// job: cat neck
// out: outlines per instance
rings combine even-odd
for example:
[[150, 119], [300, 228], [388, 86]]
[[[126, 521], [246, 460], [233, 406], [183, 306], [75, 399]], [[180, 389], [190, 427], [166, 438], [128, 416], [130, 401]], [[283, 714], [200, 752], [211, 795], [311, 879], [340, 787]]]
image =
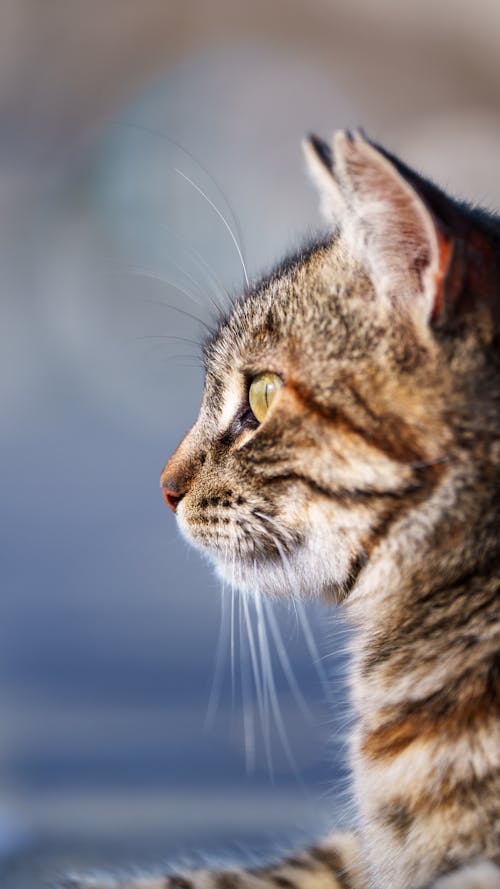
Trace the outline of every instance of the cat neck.
[[[496, 537], [500, 513], [494, 490], [485, 488], [483, 503], [468, 520], [451, 528], [445, 490], [436, 493], [434, 503], [429, 503], [419, 533], [428, 536], [425, 546], [402, 524], [362, 577], [347, 608], [355, 627], [352, 644], [353, 666], [351, 677], [352, 697], [358, 720], [351, 744], [356, 793], [367, 847], [381, 874], [388, 873], [396, 860], [401, 884], [425, 882], [427, 875], [420, 867], [439, 869], [461, 826], [461, 819], [468, 818], [468, 830], [474, 844], [471, 854], [484, 854], [484, 838], [492, 835], [488, 818], [500, 816], [491, 778], [500, 769], [500, 614], [500, 548]], [[440, 822], [439, 840], [430, 853], [433, 825]], [[430, 517], [440, 508], [441, 519], [431, 525]], [[419, 565], [415, 565], [410, 553], [420, 551]], [[458, 791], [463, 804], [457, 807]], [[456, 489], [456, 479], [449, 484]]]
[[[347, 604], [347, 613], [353, 625], [354, 701], [366, 698], [360, 712], [384, 710], [392, 704], [423, 700], [449, 687], [457, 670], [460, 675], [468, 660], [486, 656], [485, 635], [490, 635], [498, 644], [500, 587], [500, 504], [498, 480], [470, 478], [458, 496], [459, 478], [463, 481], [464, 475], [461, 469], [452, 472], [424, 506], [417, 507], [418, 517], [410, 512], [403, 517], [364, 571]], [[469, 489], [474, 489], [474, 497], [469, 497]]]

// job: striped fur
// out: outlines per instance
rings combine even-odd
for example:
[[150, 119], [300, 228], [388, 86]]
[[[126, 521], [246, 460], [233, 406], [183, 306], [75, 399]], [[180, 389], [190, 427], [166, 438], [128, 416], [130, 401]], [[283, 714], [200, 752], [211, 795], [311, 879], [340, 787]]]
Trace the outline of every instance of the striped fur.
[[364, 873], [357, 839], [350, 833], [332, 835], [323, 843], [297, 854], [286, 857], [275, 864], [252, 868], [219, 871], [215, 870], [197, 870], [184, 875], [156, 874], [124, 882], [102, 877], [88, 878], [83, 882], [79, 880], [68, 880], [61, 889], [148, 889], [365, 889]]
[[[483, 889], [500, 886], [500, 579], [499, 514], [500, 440], [498, 357], [500, 289], [500, 220], [459, 205], [359, 134], [338, 134], [333, 149], [314, 138], [307, 145], [309, 163], [331, 225], [331, 236], [299, 252], [241, 297], [206, 346], [206, 385], [200, 416], [162, 472], [162, 484], [185, 536], [212, 557], [220, 575], [234, 579], [242, 590], [281, 596], [296, 592], [342, 604], [353, 627], [351, 689], [357, 720], [350, 747], [359, 824], [356, 837], [342, 836], [271, 868], [222, 873], [204, 872], [127, 884], [136, 889], [258, 889], [263, 885], [285, 889]], [[261, 425], [248, 408], [251, 377], [265, 370], [279, 375], [284, 383]]]

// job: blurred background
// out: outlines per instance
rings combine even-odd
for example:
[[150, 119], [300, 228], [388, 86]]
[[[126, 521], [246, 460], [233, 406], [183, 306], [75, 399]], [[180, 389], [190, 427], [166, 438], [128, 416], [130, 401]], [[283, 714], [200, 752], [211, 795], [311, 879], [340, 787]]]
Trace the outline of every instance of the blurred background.
[[[303, 842], [349, 816], [345, 785], [345, 629], [334, 614], [319, 605], [306, 609], [317, 651], [301, 615], [282, 605], [268, 615], [277, 708], [267, 721], [256, 700], [251, 645], [236, 617], [232, 667], [229, 606], [206, 565], [180, 539], [159, 494], [158, 477], [163, 464], [197, 413], [203, 383], [197, 345], [218, 304], [243, 285], [236, 239], [252, 278], [320, 225], [314, 194], [303, 171], [299, 140], [306, 131], [358, 126], [456, 194], [495, 208], [500, 204], [499, 54], [500, 6], [495, 0], [447, 3], [352, 0], [206, 0], [4, 0], [0, 5], [0, 440], [2, 453], [0, 563], [0, 886], [14, 889], [49, 886], [70, 870], [197, 860], [202, 856], [244, 860]], [[327, 674], [335, 704], [324, 692]]]

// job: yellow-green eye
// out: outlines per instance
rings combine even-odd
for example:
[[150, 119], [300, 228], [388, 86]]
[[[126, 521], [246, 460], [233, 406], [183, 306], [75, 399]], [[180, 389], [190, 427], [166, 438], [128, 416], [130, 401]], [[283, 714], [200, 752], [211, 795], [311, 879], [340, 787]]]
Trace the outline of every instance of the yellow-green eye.
[[278, 391], [284, 385], [281, 379], [277, 374], [270, 372], [258, 374], [252, 381], [249, 388], [249, 401], [250, 407], [255, 417], [260, 423], [264, 420], [273, 401]]

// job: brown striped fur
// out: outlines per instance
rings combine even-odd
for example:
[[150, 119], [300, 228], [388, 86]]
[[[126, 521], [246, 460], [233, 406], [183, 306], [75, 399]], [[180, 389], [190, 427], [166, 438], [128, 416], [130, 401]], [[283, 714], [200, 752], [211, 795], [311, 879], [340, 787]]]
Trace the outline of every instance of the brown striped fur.
[[[313, 137], [305, 150], [331, 226], [330, 236], [297, 254], [243, 295], [206, 345], [206, 385], [200, 416], [162, 472], [162, 484], [186, 537], [212, 557], [221, 576], [234, 575], [243, 592], [287, 596], [292, 578], [297, 592], [342, 603], [353, 626], [351, 687], [357, 719], [351, 746], [354, 788], [359, 814], [358, 836], [342, 835], [271, 868], [187, 876], [189, 886], [175, 878], [129, 885], [175, 889], [259, 889], [263, 884], [289, 889], [464, 889], [500, 887], [500, 571], [500, 382], [499, 378], [500, 220], [455, 202], [360, 134], [340, 133], [331, 148]], [[249, 410], [248, 391], [252, 378], [263, 371], [278, 374], [284, 384], [260, 425]]]

